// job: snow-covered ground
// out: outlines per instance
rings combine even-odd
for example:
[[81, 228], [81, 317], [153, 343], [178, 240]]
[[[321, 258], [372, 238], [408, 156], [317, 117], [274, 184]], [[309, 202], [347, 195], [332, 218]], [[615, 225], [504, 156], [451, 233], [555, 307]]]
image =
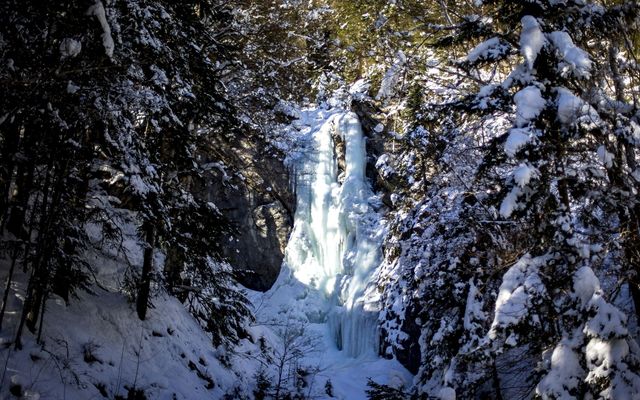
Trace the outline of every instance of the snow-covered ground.
[[[258, 338], [263, 335], [267, 341], [276, 347], [275, 351], [278, 355], [283, 353], [283, 339], [287, 333], [287, 329], [294, 330], [300, 328], [302, 335], [291, 347], [301, 349], [304, 355], [295, 361], [301, 366], [309, 369], [313, 375], [302, 392], [312, 398], [331, 398], [324, 392], [328, 381], [333, 388], [333, 396], [338, 399], [351, 400], [367, 399], [366, 393], [368, 378], [379, 383], [408, 388], [412, 384], [413, 376], [395, 360], [388, 360], [378, 357], [373, 350], [354, 357], [338, 349], [334, 334], [329, 324], [325, 322], [312, 322], [305, 311], [326, 309], [326, 301], [324, 295], [295, 279], [291, 270], [285, 267], [272, 290], [266, 293], [252, 293], [252, 299], [256, 301], [258, 318], [257, 325], [253, 327], [252, 332]], [[257, 351], [252, 348], [247, 351], [257, 355]], [[271, 367], [277, 367], [275, 362]]]

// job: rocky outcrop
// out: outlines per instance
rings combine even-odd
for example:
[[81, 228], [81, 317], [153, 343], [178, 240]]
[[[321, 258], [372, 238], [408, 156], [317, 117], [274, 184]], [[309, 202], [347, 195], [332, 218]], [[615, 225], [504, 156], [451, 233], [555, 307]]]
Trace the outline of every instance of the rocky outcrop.
[[292, 226], [295, 207], [295, 197], [289, 185], [289, 173], [283, 163], [281, 154], [269, 146], [265, 139], [258, 137], [235, 137], [229, 140], [221, 140], [209, 155], [214, 162], [210, 163], [203, 185], [202, 191], [208, 200], [215, 204], [236, 229], [236, 234], [228, 238], [228, 243], [223, 243], [223, 255], [231, 264], [240, 283], [249, 289], [265, 291], [271, 287], [278, 276], [283, 259], [285, 249]]
[[357, 115], [360, 120], [363, 131], [367, 139], [367, 163], [366, 174], [373, 186], [375, 192], [382, 194], [382, 200], [388, 207], [392, 206], [390, 196], [398, 186], [395, 183], [390, 181], [391, 177], [382, 175], [376, 166], [379, 157], [386, 153], [393, 152], [393, 146], [387, 126], [387, 118], [382, 110], [371, 101], [362, 100], [353, 102], [351, 107], [353, 112]]

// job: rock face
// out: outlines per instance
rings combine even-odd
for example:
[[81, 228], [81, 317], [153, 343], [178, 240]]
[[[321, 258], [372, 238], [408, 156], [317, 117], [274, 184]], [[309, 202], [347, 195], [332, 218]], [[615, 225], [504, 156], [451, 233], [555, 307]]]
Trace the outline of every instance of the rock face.
[[367, 163], [366, 174], [373, 186], [374, 192], [381, 192], [383, 195], [382, 200], [387, 206], [391, 205], [389, 197], [393, 190], [393, 185], [390, 185], [379, 173], [376, 168], [376, 162], [381, 155], [389, 151], [388, 147], [390, 146], [388, 139], [387, 129], [384, 124], [384, 116], [382, 111], [370, 102], [364, 101], [354, 101], [352, 104], [352, 110], [359, 118], [361, 122], [363, 131], [367, 139]]
[[265, 140], [255, 137], [249, 138], [236, 138], [216, 144], [216, 148], [211, 150], [211, 158], [220, 162], [212, 163], [204, 180], [203, 194], [210, 201], [214, 203], [237, 230], [237, 234], [229, 238], [229, 242], [223, 245], [223, 255], [230, 262], [241, 284], [252, 290], [265, 291], [271, 287], [278, 276], [283, 259], [285, 249], [292, 227], [295, 204], [295, 197], [289, 183], [289, 174], [282, 161], [282, 156], [268, 146]]

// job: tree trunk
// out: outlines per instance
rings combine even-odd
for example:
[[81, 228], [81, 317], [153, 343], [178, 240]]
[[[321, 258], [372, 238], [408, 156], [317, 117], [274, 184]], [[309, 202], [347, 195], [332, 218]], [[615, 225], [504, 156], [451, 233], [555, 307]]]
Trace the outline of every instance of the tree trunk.
[[[24, 246], [22, 260], [23, 269], [26, 273], [27, 259], [28, 255], [31, 250], [31, 238], [34, 230], [35, 222], [35, 211], [32, 210], [29, 221], [29, 231], [26, 237], [26, 242]], [[25, 310], [26, 305], [27, 304], [23, 304], [22, 316], [19, 324], [17, 334], [16, 332], [15, 347], [17, 349], [22, 349], [21, 340], [22, 328], [24, 324], [26, 315]], [[37, 197], [35, 203], [34, 201], [33, 209], [37, 208], [38, 201]], [[27, 293], [29, 293], [29, 288], [27, 288]], [[26, 303], [28, 299], [29, 298], [25, 299], [25, 303]]]
[[[40, 218], [38, 226], [38, 234], [36, 251], [32, 263], [33, 271], [29, 283], [30, 290], [27, 297], [31, 301], [25, 301], [23, 312], [24, 323], [31, 332], [35, 334], [38, 321], [44, 319], [41, 315], [42, 309], [48, 293], [48, 287], [51, 277], [47, 268], [53, 253], [57, 238], [54, 237], [51, 227], [55, 222], [61, 199], [64, 181], [62, 176], [63, 170], [59, 168], [55, 169], [51, 162], [48, 165], [47, 174], [43, 188], [42, 201], [40, 205]], [[53, 179], [55, 184], [51, 185]]]
[[[55, 272], [52, 285], [53, 287], [52, 292], [64, 299], [67, 305], [69, 302], [69, 297], [71, 290], [71, 278], [72, 266], [70, 260], [59, 265]], [[66, 233], [63, 249], [63, 253], [70, 256], [76, 252], [76, 246], [74, 241], [69, 238], [69, 233]]]
[[177, 297], [182, 302], [186, 301], [187, 291], [176, 289], [184, 284], [181, 280], [180, 276], [182, 272], [183, 263], [182, 258], [178, 251], [175, 247], [170, 247], [167, 251], [167, 253], [164, 265], [164, 275], [169, 293]]
[[15, 339], [15, 350], [22, 350], [22, 340], [21, 342], [22, 333], [25, 323], [28, 311], [31, 308], [32, 296], [33, 275], [30, 280], [26, 291], [27, 295], [24, 302], [20, 320], [18, 326]]
[[49, 294], [48, 292], [45, 292], [43, 298], [42, 297], [42, 302], [40, 314], [39, 328], [38, 329], [37, 342], [38, 344], [42, 344], [42, 334], [43, 330], [44, 318], [46, 310], [46, 304]]
[[25, 216], [29, 201], [29, 196], [33, 187], [34, 167], [32, 163], [25, 165], [23, 164], [18, 167], [18, 172], [16, 178], [16, 186], [17, 194], [11, 205], [11, 211], [7, 223], [7, 230], [12, 233], [17, 237], [25, 237], [24, 224]]
[[[621, 205], [618, 211], [619, 218], [622, 223], [624, 258], [630, 273], [628, 275], [628, 283], [630, 292], [634, 305], [636, 316], [640, 319], [640, 211], [640, 205], [630, 206]], [[616, 170], [609, 173], [609, 178], [611, 182], [621, 190], [624, 190], [624, 185], [621, 179], [624, 170], [623, 166], [625, 161], [628, 169], [633, 172], [637, 166], [634, 147], [625, 141], [619, 141], [619, 145], [616, 152], [616, 157], [614, 167]], [[609, 49], [609, 63], [613, 78], [616, 100], [620, 102], [625, 102], [624, 94], [625, 84], [618, 65], [618, 57], [619, 49], [612, 45]]]
[[143, 267], [142, 271], [136, 304], [137, 313], [140, 320], [145, 320], [148, 307], [150, 292], [151, 276], [153, 268], [153, 253], [155, 245], [155, 229], [154, 224], [148, 221], [144, 223], [143, 228], [146, 238], [146, 247], [144, 251]]
[[628, 221], [623, 225], [624, 229], [627, 233], [623, 241], [624, 257], [630, 272], [628, 282], [630, 292], [634, 305], [636, 316], [640, 321], [640, 236], [639, 232], [640, 226], [639, 222], [640, 212], [640, 206], [636, 206], [628, 209]]
[[2, 306], [0, 312], [0, 332], [2, 331], [2, 327], [10, 290], [16, 263], [18, 256], [20, 245], [16, 242], [12, 257], [11, 264], [8, 275], [2, 302]]
[[497, 368], [496, 361], [494, 358], [492, 365], [492, 382], [494, 391], [495, 399], [496, 400], [503, 400], [502, 394], [501, 391], [500, 379]]
[[19, 135], [20, 127], [18, 123], [8, 125], [10, 125], [3, 136], [4, 140], [4, 145], [2, 151], [2, 162], [0, 166], [0, 232], [3, 230], [8, 210], [8, 206], [10, 189], [13, 178], [15, 166], [15, 155], [17, 152], [19, 144]]
[[32, 300], [30, 303], [30, 307], [26, 310], [26, 326], [32, 333], [36, 333], [36, 329], [38, 320], [40, 313], [41, 307], [44, 300], [44, 294], [43, 283], [38, 276], [33, 276], [34, 283], [32, 287], [32, 293], [30, 296]]

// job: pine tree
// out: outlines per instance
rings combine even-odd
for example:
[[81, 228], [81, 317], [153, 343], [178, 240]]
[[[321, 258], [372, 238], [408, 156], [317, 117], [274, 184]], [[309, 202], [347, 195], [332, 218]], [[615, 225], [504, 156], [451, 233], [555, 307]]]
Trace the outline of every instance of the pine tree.
[[[459, 394], [469, 396], [476, 390], [469, 384], [478, 376], [468, 364], [475, 359], [479, 371], [492, 371], [485, 365], [511, 349], [526, 346], [529, 352], [544, 358], [547, 370], [532, 374], [530, 379], [538, 379], [537, 393], [544, 398], [588, 393], [606, 398], [637, 391], [635, 367], [637, 355], [627, 351], [619, 352], [615, 363], [593, 352], [599, 339], [604, 346], [624, 346], [631, 340], [625, 326], [626, 318], [598, 292], [600, 287], [592, 268], [606, 268], [602, 244], [612, 227], [603, 221], [601, 216], [616, 210], [612, 203], [624, 204], [626, 200], [609, 198], [605, 192], [612, 182], [605, 171], [612, 167], [614, 157], [605, 144], [617, 127], [601, 115], [607, 108], [607, 94], [595, 78], [604, 71], [597, 60], [578, 45], [594, 38], [605, 41], [595, 30], [615, 16], [636, 15], [632, 5], [608, 8], [581, 2], [492, 2], [477, 2], [479, 15], [494, 15], [494, 19], [467, 17], [457, 28], [458, 38], [481, 40], [457, 65], [480, 86], [444, 109], [463, 110], [466, 116], [474, 114], [507, 121], [511, 125], [489, 143], [474, 184], [475, 190], [493, 194], [485, 203], [495, 209], [494, 218], [516, 220], [518, 231], [527, 233], [526, 241], [517, 245], [524, 253], [503, 277], [495, 302], [492, 325], [471, 323], [466, 312], [461, 337], [486, 332], [486, 337], [472, 344], [474, 357], [463, 344], [444, 371], [443, 386], [453, 386]], [[590, 330], [593, 313], [615, 321], [615, 334]], [[477, 278], [468, 283], [467, 312], [479, 284]], [[619, 364], [622, 372], [605, 374], [597, 367], [604, 364]], [[423, 351], [434, 346], [432, 342], [423, 342]], [[438, 391], [430, 383], [425, 387], [429, 393]], [[584, 292], [591, 293], [580, 303], [576, 301]], [[437, 44], [450, 46], [452, 41], [444, 39]], [[500, 395], [499, 375], [494, 390]], [[591, 302], [593, 308], [584, 308], [584, 302]], [[455, 349], [457, 345], [450, 343], [446, 349]], [[549, 348], [556, 348], [547, 359]], [[495, 270], [498, 265], [482, 269]]]

